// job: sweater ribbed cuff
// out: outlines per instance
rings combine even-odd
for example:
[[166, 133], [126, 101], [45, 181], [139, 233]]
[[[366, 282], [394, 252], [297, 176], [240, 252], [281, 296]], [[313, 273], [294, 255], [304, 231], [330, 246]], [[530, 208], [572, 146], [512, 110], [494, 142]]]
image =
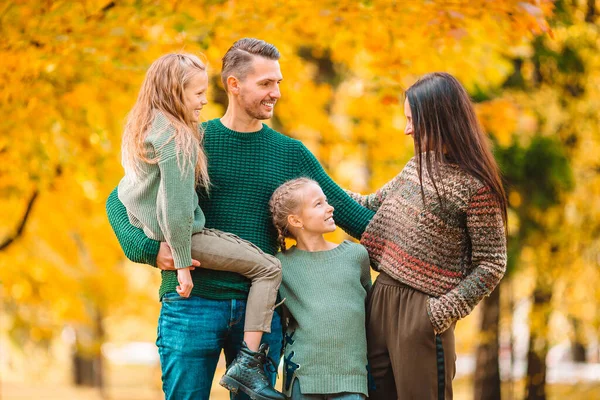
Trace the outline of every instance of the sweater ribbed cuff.
[[435, 334], [438, 335], [442, 333], [449, 328], [456, 319], [452, 317], [451, 309], [448, 304], [444, 304], [443, 300], [440, 298], [436, 298], [432, 297], [427, 300], [427, 311], [433, 327]]
[[178, 269], [190, 267], [192, 264], [191, 252], [191, 248], [186, 246], [182, 246], [184, 247], [171, 248], [174, 264], [175, 268]]
[[157, 268], [157, 259], [158, 253], [160, 249], [160, 242], [152, 240], [148, 240], [144, 245], [142, 252], [141, 259], [141, 263], [150, 265]]

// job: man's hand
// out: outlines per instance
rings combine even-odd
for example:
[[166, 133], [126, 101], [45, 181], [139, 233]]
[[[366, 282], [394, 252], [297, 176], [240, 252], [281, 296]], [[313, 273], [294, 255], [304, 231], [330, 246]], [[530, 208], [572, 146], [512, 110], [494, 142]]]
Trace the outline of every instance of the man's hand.
[[[156, 263], [157, 267], [162, 270], [175, 270], [175, 268], [171, 250], [169, 246], [166, 242], [161, 242], [158, 254], [157, 253]], [[200, 267], [200, 262], [196, 260], [192, 260], [192, 266], [188, 267], [190, 271], [195, 269], [195, 267]]]
[[179, 284], [176, 288], [177, 293], [182, 297], [187, 298], [189, 297], [193, 287], [193, 282], [191, 276], [190, 270], [191, 266], [187, 268], [177, 269], [177, 275]]

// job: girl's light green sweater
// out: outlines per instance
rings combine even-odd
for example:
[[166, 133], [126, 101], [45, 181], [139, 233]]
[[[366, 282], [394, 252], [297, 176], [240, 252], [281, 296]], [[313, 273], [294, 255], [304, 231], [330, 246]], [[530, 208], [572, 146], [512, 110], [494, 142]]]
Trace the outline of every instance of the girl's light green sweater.
[[365, 322], [365, 298], [371, 285], [369, 257], [365, 247], [355, 243], [345, 241], [332, 250], [315, 252], [303, 251], [293, 247], [286, 252], [277, 254], [282, 263], [283, 277], [279, 295], [286, 298], [284, 305], [292, 316], [285, 336], [284, 390], [289, 396], [294, 379], [299, 379], [302, 394], [329, 394], [346, 392], [368, 394], [367, 375], [367, 352]]
[[191, 251], [191, 235], [204, 229], [205, 217], [198, 203], [198, 198], [195, 188], [195, 166], [197, 159], [197, 148], [191, 162], [185, 162], [181, 153], [177, 151], [173, 138], [174, 128], [164, 114], [157, 113], [150, 130], [144, 142], [149, 159], [158, 158], [158, 164], [141, 163], [141, 173], [139, 177], [132, 171], [127, 170], [118, 187], [118, 197], [125, 206], [132, 225], [142, 229], [148, 238], [159, 241], [166, 241], [171, 249], [176, 269], [192, 266]]

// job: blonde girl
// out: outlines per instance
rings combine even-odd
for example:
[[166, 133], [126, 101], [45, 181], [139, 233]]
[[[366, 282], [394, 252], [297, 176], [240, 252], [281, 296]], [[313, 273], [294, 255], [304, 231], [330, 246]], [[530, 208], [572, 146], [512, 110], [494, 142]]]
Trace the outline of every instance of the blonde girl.
[[[283, 395], [260, 383], [267, 382], [263, 368], [255, 365], [257, 359], [262, 359], [259, 346], [263, 332], [269, 332], [278, 289], [281, 279], [281, 266], [277, 259], [264, 253], [255, 246], [231, 234], [205, 228], [205, 217], [198, 203], [196, 187], [209, 193], [210, 182], [205, 154], [202, 147], [203, 130], [198, 123], [200, 112], [207, 103], [208, 78], [206, 68], [196, 55], [176, 53], [162, 56], [151, 65], [143, 82], [137, 101], [129, 115], [123, 136], [122, 150], [125, 175], [118, 187], [118, 197], [126, 207], [131, 224], [142, 229], [149, 238], [167, 243], [171, 250], [176, 271], [162, 271], [161, 298], [164, 312], [169, 303], [195, 295], [193, 266], [202, 263], [202, 267], [239, 273], [253, 280], [248, 299], [242, 349], [224, 377], [230, 389], [241, 389], [252, 395], [256, 390], [267, 391], [267, 398], [282, 399]], [[162, 363], [164, 350], [159, 338], [159, 351]]]
[[[365, 248], [358, 244], [346, 241], [338, 245], [327, 241], [323, 235], [337, 229], [333, 217], [334, 208], [329, 204], [320, 186], [312, 179], [300, 178], [286, 182], [275, 191], [270, 201], [270, 208], [282, 252], [277, 255], [283, 266], [283, 276], [280, 294], [287, 299], [284, 305], [289, 316], [285, 337], [284, 380], [284, 393], [293, 400], [306, 399], [316, 400], [321, 399], [364, 399], [367, 394], [367, 348], [365, 326], [365, 299], [371, 284], [368, 254]], [[296, 245], [287, 250], [285, 238], [296, 239]]]

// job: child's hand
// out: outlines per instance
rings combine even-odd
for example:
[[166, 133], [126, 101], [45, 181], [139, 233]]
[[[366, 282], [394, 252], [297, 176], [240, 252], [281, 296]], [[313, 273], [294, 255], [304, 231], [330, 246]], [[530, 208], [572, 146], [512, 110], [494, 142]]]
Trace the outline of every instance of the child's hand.
[[191, 277], [190, 268], [177, 269], [177, 275], [179, 284], [176, 288], [177, 293], [182, 297], [187, 298], [190, 296], [191, 291], [193, 287], [193, 282]]

